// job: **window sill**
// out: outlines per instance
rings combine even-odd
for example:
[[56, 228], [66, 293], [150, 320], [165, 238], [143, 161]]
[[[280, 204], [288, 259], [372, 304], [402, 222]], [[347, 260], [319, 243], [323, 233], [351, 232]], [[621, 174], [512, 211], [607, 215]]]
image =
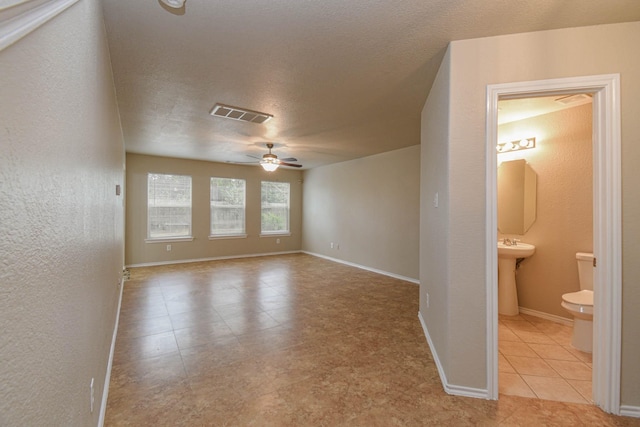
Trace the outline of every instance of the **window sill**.
[[210, 240], [215, 240], [234, 239], [243, 239], [248, 237], [247, 234], [234, 234], [232, 235], [211, 235], [207, 238]]
[[186, 241], [192, 241], [195, 239], [191, 236], [187, 236], [189, 237], [179, 237], [157, 238], [149, 238], [145, 239], [145, 243], [162, 243]]
[[274, 232], [272, 233], [261, 233], [260, 236], [261, 238], [266, 237], [284, 237], [291, 236], [291, 233], [289, 232]]

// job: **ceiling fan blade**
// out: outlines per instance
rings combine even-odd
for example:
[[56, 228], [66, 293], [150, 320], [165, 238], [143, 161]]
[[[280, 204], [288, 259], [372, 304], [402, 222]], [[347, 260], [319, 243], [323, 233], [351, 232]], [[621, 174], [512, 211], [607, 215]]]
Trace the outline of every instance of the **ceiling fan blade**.
[[298, 159], [291, 157], [287, 158], [279, 159], [286, 162], [297, 162], [298, 160]]
[[295, 167], [298, 168], [302, 167], [302, 165], [298, 164], [289, 163], [280, 161], [278, 164], [281, 166]]
[[253, 161], [245, 162], [231, 161], [227, 161], [224, 163], [235, 164], [257, 164], [260, 162]]
[[260, 157], [249, 154], [247, 154], [247, 156], [255, 159], [262, 160], [262, 159], [261, 155]]

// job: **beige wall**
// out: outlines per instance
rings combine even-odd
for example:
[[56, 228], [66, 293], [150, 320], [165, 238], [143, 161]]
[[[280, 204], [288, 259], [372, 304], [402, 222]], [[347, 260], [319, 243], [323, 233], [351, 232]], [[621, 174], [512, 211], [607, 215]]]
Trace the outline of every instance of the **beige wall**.
[[[451, 373], [448, 350], [450, 305], [448, 299], [449, 268], [448, 241], [449, 232], [448, 173], [449, 106], [450, 52], [448, 49], [436, 77], [421, 115], [421, 169], [420, 200], [420, 314], [423, 318], [434, 347], [434, 356], [438, 358], [446, 373]], [[433, 204], [436, 193], [438, 194], [438, 208]]]
[[[423, 123], [423, 135], [437, 132], [428, 128], [449, 128], [449, 176], [441, 176], [449, 182], [450, 213], [449, 262], [459, 267], [447, 282], [449, 297], [447, 311], [459, 313], [455, 321], [449, 324], [452, 331], [464, 330], [467, 340], [451, 340], [449, 359], [457, 361], [456, 383], [468, 387], [486, 388], [486, 365], [477, 361], [477, 354], [486, 354], [485, 313], [486, 288], [485, 283], [486, 272], [485, 251], [486, 232], [485, 219], [486, 160], [485, 152], [486, 90], [488, 84], [614, 73], [621, 74], [622, 196], [623, 250], [622, 375], [621, 398], [624, 405], [640, 406], [640, 336], [636, 332], [640, 327], [640, 285], [640, 264], [636, 260], [640, 254], [640, 195], [635, 184], [640, 181], [640, 123], [636, 116], [640, 106], [640, 58], [637, 54], [637, 42], [640, 38], [640, 22], [557, 30], [454, 42], [450, 44], [451, 56], [449, 121]], [[423, 146], [431, 142], [423, 136]], [[455, 366], [450, 366], [447, 373], [454, 372]], [[469, 346], [480, 351], [468, 351]], [[427, 228], [423, 233], [435, 231]], [[446, 327], [443, 323], [433, 327]], [[433, 195], [423, 194], [427, 199]]]
[[[142, 155], [128, 153], [126, 177], [127, 185], [126, 214], [126, 264], [131, 265], [234, 256], [294, 251], [299, 251], [301, 247], [302, 172], [280, 168], [272, 173], [265, 172], [260, 166], [248, 166]], [[146, 243], [147, 233], [147, 173], [159, 173], [188, 175], [192, 176], [192, 229], [193, 241], [171, 242], [172, 250], [166, 251], [167, 243]], [[240, 178], [246, 180], [246, 226], [247, 238], [237, 239], [221, 239], [209, 240], [210, 220], [210, 177]], [[262, 180], [288, 182], [291, 186], [290, 225], [291, 231], [290, 236], [278, 236], [260, 237], [260, 203], [261, 184]]]
[[572, 318], [560, 305], [563, 293], [579, 291], [579, 285], [575, 252], [593, 252], [593, 221], [592, 104], [501, 125], [498, 133], [500, 141], [518, 140], [527, 134], [538, 137], [536, 149], [498, 155], [498, 161], [517, 159], [525, 159], [535, 171], [537, 176], [537, 219], [524, 236], [507, 236], [517, 237], [536, 246], [536, 254], [521, 263], [517, 275], [517, 287], [520, 306], [545, 313], [568, 318]]
[[420, 146], [411, 147], [373, 156], [304, 171], [303, 250], [357, 264], [412, 279], [418, 279], [419, 223]]
[[[0, 52], [0, 213], [0, 325], [0, 426], [97, 426], [119, 294], [119, 282], [123, 265], [123, 196], [116, 196], [115, 185], [123, 183], [124, 152], [102, 19], [100, 4], [97, 0], [85, 0], [79, 2], [17, 43]], [[90, 412], [90, 383], [92, 376], [95, 380], [95, 410]]]

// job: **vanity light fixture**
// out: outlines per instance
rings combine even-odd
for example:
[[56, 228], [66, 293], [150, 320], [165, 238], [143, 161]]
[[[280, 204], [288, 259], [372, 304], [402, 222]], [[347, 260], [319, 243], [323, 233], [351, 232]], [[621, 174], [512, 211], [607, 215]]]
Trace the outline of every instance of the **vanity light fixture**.
[[536, 144], [535, 136], [531, 138], [528, 138], [520, 140], [509, 142], [502, 142], [497, 144], [496, 148], [499, 153], [518, 151], [526, 149], [535, 148]]

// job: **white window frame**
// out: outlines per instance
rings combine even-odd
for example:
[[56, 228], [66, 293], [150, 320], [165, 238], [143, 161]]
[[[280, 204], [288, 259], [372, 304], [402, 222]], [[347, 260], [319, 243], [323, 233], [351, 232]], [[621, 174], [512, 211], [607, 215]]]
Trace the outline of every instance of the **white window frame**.
[[[210, 213], [209, 222], [209, 240], [225, 239], [247, 238], [246, 229], [246, 192], [247, 184], [245, 179], [238, 178], [216, 177], [210, 177], [210, 200], [209, 215]], [[242, 232], [220, 233], [214, 233], [212, 229], [212, 223], [214, 211], [212, 196], [212, 187], [215, 179], [220, 180], [242, 181], [244, 183], [242, 204], [243, 214]]]
[[[180, 241], [192, 241], [193, 239], [192, 233], [193, 221], [193, 178], [189, 175], [158, 173], [149, 172], [147, 176], [147, 237], [144, 242], [151, 243], [171, 242]], [[171, 236], [151, 236], [150, 204], [149, 201], [149, 184], [153, 176], [179, 176], [189, 178], [189, 207], [190, 211], [189, 215], [188, 234]]]
[[[260, 218], [260, 226], [261, 230], [260, 237], [283, 236], [290, 236], [291, 234], [290, 216], [291, 206], [291, 184], [287, 182], [265, 181], [261, 181], [261, 195]], [[263, 223], [262, 219], [264, 206], [263, 198], [264, 184], [271, 184], [286, 185], [288, 186], [288, 190], [286, 226], [286, 230], [282, 230], [266, 231], [263, 228]]]

